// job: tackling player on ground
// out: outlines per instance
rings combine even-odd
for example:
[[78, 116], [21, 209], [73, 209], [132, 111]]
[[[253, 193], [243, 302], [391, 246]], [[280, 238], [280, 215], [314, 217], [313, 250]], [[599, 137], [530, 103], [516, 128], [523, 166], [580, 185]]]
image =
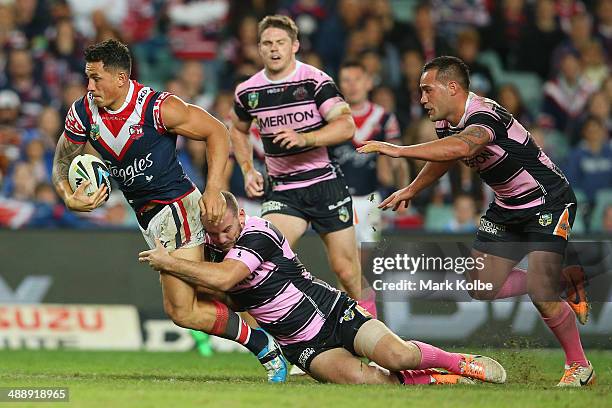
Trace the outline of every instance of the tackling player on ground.
[[[482, 271], [474, 270], [469, 274], [470, 279], [493, 283], [494, 291], [469, 293], [476, 299], [497, 299], [528, 294], [539, 312], [544, 322], [556, 336], [565, 353], [565, 372], [558, 386], [582, 386], [592, 384], [595, 378], [593, 367], [584, 354], [572, 307], [581, 322], [586, 322], [588, 310], [583, 290], [577, 291], [578, 301], [561, 301], [559, 284], [565, 250], [576, 212], [576, 198], [565, 176], [535, 143], [526, 129], [502, 107], [494, 101], [475, 95], [469, 91], [469, 70], [459, 58], [445, 56], [436, 58], [424, 65], [420, 83], [421, 101], [431, 121], [434, 121], [439, 140], [411, 146], [399, 146], [382, 142], [371, 142], [357, 150], [362, 153], [376, 152], [393, 157], [404, 157], [429, 161], [411, 184], [391, 195], [380, 204], [381, 209], [405, 207], [415, 195], [438, 179], [458, 160], [477, 171], [481, 177], [495, 192], [495, 199], [481, 220], [473, 248], [473, 257], [484, 257], [485, 267]], [[528, 272], [517, 268], [517, 263], [528, 254]], [[581, 286], [580, 277], [566, 276], [566, 281], [576, 281]]]
[[[83, 183], [76, 191], [72, 191], [67, 180], [68, 168], [73, 158], [84, 151], [86, 143], [90, 144], [108, 164], [111, 175], [135, 212], [144, 237], [150, 247], [154, 247], [156, 238], [176, 257], [197, 261], [201, 260], [204, 235], [200, 214], [213, 224], [221, 220], [225, 212], [226, 204], [218, 183], [228, 158], [229, 140], [227, 128], [204, 110], [166, 92], [157, 92], [130, 79], [131, 59], [128, 48], [118, 41], [108, 40], [92, 46], [85, 51], [86, 71], [88, 81], [87, 94], [73, 103], [66, 116], [65, 129], [58, 141], [53, 166], [53, 180], [56, 189], [68, 208], [74, 211], [91, 211], [103, 204], [108, 194], [105, 186], [89, 197], [84, 192], [89, 182]], [[257, 356], [268, 371], [269, 380], [273, 382], [285, 381], [286, 365], [274, 340], [262, 330], [251, 330], [238, 314], [228, 309], [226, 305], [211, 298], [215, 292], [202, 293], [202, 289], [166, 273], [161, 273], [161, 281], [164, 309], [175, 324], [233, 340], [244, 345]], [[203, 196], [187, 177], [177, 159], [176, 150], [176, 135], [207, 142], [208, 178]]]
[[[175, 258], [158, 242], [156, 248], [139, 254], [139, 261], [148, 263], [154, 269], [164, 271], [197, 285], [224, 292], [237, 310], [246, 310], [281, 343], [288, 359], [319, 381], [347, 384], [444, 384], [471, 383], [471, 378], [496, 383], [505, 383], [507, 373], [500, 364], [488, 357], [446, 352], [428, 344], [416, 341], [404, 341], [359, 306], [356, 301], [322, 281], [313, 278], [301, 263], [280, 231], [270, 221], [257, 217], [247, 217], [231, 193], [224, 192], [228, 208], [222, 222], [216, 225], [203, 220], [207, 233], [207, 259], [214, 262], [196, 262]], [[357, 357], [368, 357], [386, 370], [369, 366]], [[431, 368], [442, 368], [451, 373], [443, 373]]]

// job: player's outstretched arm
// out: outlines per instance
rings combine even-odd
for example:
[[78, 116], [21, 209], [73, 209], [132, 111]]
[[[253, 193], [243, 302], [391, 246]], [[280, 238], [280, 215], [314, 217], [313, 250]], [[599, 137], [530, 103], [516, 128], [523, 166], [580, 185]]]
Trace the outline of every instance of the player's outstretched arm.
[[337, 104], [338, 105], [332, 108], [325, 118], [328, 123], [322, 128], [315, 131], [303, 133], [298, 133], [291, 129], [283, 129], [275, 135], [273, 142], [278, 144], [282, 147], [287, 148], [313, 146], [319, 147], [336, 145], [346, 141], [351, 140], [355, 132], [356, 128], [350, 109], [346, 103], [342, 102]]
[[441, 139], [425, 143], [407, 146], [400, 146], [378, 141], [367, 141], [365, 145], [356, 149], [360, 153], [378, 153], [394, 157], [403, 157], [429, 161], [432, 162], [442, 162], [461, 159], [468, 158], [476, 154], [486, 146], [491, 141], [491, 134], [484, 127], [472, 125], [458, 134]]
[[419, 173], [412, 183], [406, 187], [395, 192], [384, 200], [381, 203], [378, 207], [384, 210], [391, 208], [395, 211], [401, 208], [407, 208], [409, 201], [421, 191], [430, 185], [441, 177], [457, 162], [453, 159], [452, 161], [442, 162], [428, 162]]
[[62, 133], [57, 144], [53, 162], [52, 177], [53, 183], [58, 194], [70, 210], [81, 212], [89, 212], [103, 204], [107, 196], [107, 189], [105, 185], [97, 190], [93, 195], [89, 196], [85, 195], [85, 190], [91, 181], [85, 181], [73, 192], [68, 182], [68, 169], [73, 159], [84, 151], [86, 144], [80, 144], [72, 143], [66, 139], [65, 135]]
[[195, 105], [189, 104], [175, 96], [170, 96], [163, 103], [161, 107], [162, 120], [167, 129], [172, 132], [196, 140], [205, 141], [207, 145], [206, 153], [208, 168], [208, 173], [206, 187], [201, 199], [200, 204], [202, 215], [215, 223], [219, 222], [225, 212], [226, 206], [225, 200], [221, 194], [224, 170], [229, 158], [229, 136], [228, 131], [224, 124], [219, 121], [203, 109]]
[[232, 125], [230, 129], [230, 137], [235, 158], [240, 168], [243, 175], [245, 190], [248, 197], [261, 197], [264, 193], [264, 182], [262, 174], [256, 170], [253, 164], [253, 147], [249, 139], [249, 131], [251, 123], [239, 119], [236, 113], [232, 109], [231, 114]]
[[219, 263], [204, 262], [195, 262], [180, 258], [173, 257], [157, 238], [156, 240], [156, 248], [139, 253], [139, 262], [148, 263], [150, 267], [158, 271], [163, 271], [177, 277], [182, 280], [191, 284], [205, 287], [214, 290], [224, 292], [230, 289], [251, 274], [247, 266], [242, 262], [231, 259], [225, 260]]

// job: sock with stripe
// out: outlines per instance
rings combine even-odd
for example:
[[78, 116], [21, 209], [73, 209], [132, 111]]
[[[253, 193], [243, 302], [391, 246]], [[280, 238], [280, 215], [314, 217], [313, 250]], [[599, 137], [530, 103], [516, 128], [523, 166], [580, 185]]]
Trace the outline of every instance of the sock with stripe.
[[213, 301], [216, 308], [216, 320], [209, 334], [235, 341], [245, 346], [248, 350], [257, 355], [268, 345], [268, 338], [262, 330], [253, 330], [241, 317], [238, 313], [232, 311], [224, 304], [217, 301]]

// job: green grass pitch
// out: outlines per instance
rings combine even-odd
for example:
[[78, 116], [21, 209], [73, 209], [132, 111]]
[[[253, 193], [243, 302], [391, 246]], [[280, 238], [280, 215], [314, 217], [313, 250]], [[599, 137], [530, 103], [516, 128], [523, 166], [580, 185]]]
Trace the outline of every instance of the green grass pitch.
[[226, 408], [243, 407], [375, 407], [379, 408], [398, 407], [474, 408], [483, 407], [583, 407], [587, 408], [612, 407], [612, 351], [589, 351], [589, 356], [595, 366], [598, 384], [587, 389], [558, 389], [554, 387], [562, 373], [562, 352], [549, 350], [495, 350], [477, 350], [498, 359], [506, 368], [509, 374], [508, 383], [503, 385], [481, 384], [473, 386], [360, 386], [319, 384], [308, 378], [291, 378], [285, 385], [267, 385], [263, 370], [251, 355], [239, 353], [217, 354], [209, 358], [200, 357], [196, 352], [182, 353], [51, 351], [0, 351], [0, 387], [69, 387], [70, 403], [0, 403], [0, 408], [12, 406], [112, 408], [119, 407], [222, 407]]

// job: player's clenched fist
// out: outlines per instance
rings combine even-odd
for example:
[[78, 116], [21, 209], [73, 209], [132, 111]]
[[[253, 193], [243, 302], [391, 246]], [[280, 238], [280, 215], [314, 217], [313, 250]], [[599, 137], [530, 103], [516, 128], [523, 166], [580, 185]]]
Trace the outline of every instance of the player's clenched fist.
[[392, 157], [399, 157], [400, 146], [393, 144], [385, 142], [377, 141], [366, 141], [364, 145], [358, 148], [357, 147], [357, 151], [364, 154], [369, 153], [377, 153], [385, 155]]

